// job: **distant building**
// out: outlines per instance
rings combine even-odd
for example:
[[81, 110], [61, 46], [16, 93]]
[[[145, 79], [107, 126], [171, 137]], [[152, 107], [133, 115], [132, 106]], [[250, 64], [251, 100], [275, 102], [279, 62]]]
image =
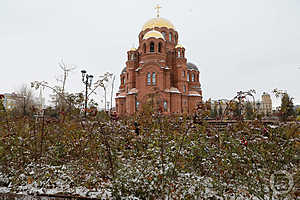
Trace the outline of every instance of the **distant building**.
[[[268, 115], [272, 114], [272, 102], [271, 98], [269, 94], [264, 92], [262, 95], [262, 97], [261, 101], [259, 101], [251, 102], [252, 105], [258, 113], [263, 113], [264, 115]], [[216, 108], [218, 109], [217, 112], [220, 110], [220, 107], [221, 107], [221, 110], [224, 112], [230, 100], [226, 99], [222, 99], [218, 100], [211, 100], [211, 108], [212, 110]], [[242, 103], [245, 108], [247, 101], [243, 101]]]
[[5, 94], [0, 94], [3, 98], [2, 97], [2, 102], [5, 109], [6, 110], [8, 111], [11, 110], [16, 107], [17, 103], [16, 96], [15, 94], [3, 93]]
[[257, 103], [257, 108], [259, 112], [264, 114], [267, 115], [272, 114], [272, 102], [271, 98], [269, 94], [264, 92], [262, 95], [262, 100], [258, 102]]
[[224, 113], [225, 108], [226, 110], [227, 104], [228, 103], [231, 101], [227, 99], [222, 99], [218, 100], [211, 100], [211, 109], [214, 109], [216, 106], [218, 110], [219, 110], [221, 106], [221, 109]]
[[262, 96], [262, 112], [266, 114], [267, 116], [267, 114], [271, 114], [272, 112], [272, 102], [271, 98], [269, 94], [264, 92]]

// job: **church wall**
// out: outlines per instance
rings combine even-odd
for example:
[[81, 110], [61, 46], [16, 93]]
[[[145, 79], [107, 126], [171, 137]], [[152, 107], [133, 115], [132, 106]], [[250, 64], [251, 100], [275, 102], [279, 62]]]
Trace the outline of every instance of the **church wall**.
[[189, 106], [188, 97], [186, 95], [182, 95], [182, 109], [183, 113], [187, 113], [185, 114], [189, 113]]
[[189, 114], [193, 114], [191, 113], [195, 112], [195, 109], [198, 103], [201, 102], [201, 97], [197, 96], [188, 96], [189, 108]]
[[126, 114], [126, 98], [116, 98], [117, 109], [117, 113], [120, 115], [122, 115]]
[[131, 94], [132, 95], [128, 95], [126, 98], [127, 107], [126, 111], [129, 115], [133, 115], [135, 113], [136, 109], [136, 98], [135, 94]]
[[171, 97], [171, 113], [181, 113], [181, 94], [175, 93], [170, 93]]

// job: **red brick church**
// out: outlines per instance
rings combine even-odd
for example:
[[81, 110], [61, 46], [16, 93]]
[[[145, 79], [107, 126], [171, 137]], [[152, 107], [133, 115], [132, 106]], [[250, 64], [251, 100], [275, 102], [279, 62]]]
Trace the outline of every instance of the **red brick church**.
[[156, 18], [151, 19], [145, 23], [139, 35], [139, 45], [137, 49], [133, 48], [127, 52], [128, 57], [126, 62], [126, 66], [122, 71], [120, 77], [121, 82], [118, 93], [116, 95], [116, 110], [119, 115], [129, 115], [133, 114], [141, 109], [143, 104], [150, 103], [158, 110], [166, 114], [174, 113], [181, 114], [185, 113], [192, 114], [197, 104], [202, 102], [202, 92], [199, 80], [199, 71], [196, 65], [187, 61], [185, 57], [185, 49], [182, 45], [178, 44], [179, 35], [174, 26], [170, 21], [160, 17], [158, 13]]

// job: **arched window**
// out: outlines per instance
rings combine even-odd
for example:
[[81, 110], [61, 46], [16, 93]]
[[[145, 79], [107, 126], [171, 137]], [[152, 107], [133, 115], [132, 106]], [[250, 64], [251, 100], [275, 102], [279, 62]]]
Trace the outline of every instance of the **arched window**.
[[154, 71], [152, 74], [152, 85], [156, 85], [156, 73]]
[[172, 33], [170, 31], [169, 36], [169, 41], [172, 41]]
[[136, 102], [136, 112], [138, 110], [139, 106], [139, 102], [137, 100]]
[[144, 43], [143, 48], [144, 53], [146, 53], [146, 43], [145, 45]]
[[181, 52], [179, 48], [178, 51], [178, 57], [181, 57]]
[[161, 41], [160, 43], [159, 41], [158, 48], [158, 52], [161, 53], [162, 45]]
[[185, 77], [185, 71], [182, 71], [182, 77]]
[[131, 54], [131, 60], [134, 60], [135, 59], [135, 55], [133, 54]]
[[163, 104], [164, 110], [164, 112], [167, 112], [168, 110], [168, 105], [166, 99]]
[[166, 34], [163, 30], [162, 34], [166, 40]]
[[149, 71], [147, 74], [147, 85], [151, 85], [151, 73]]
[[186, 92], [186, 86], [184, 84], [183, 90], [185, 94]]
[[155, 42], [151, 42], [150, 45], [150, 52], [154, 52], [154, 46], [155, 48], [154, 43]]
[[195, 76], [193, 72], [192, 74], [192, 82], [196, 81], [195, 80]]
[[189, 74], [189, 72], [187, 72], [187, 81], [191, 81], [188, 79], [190, 79]]

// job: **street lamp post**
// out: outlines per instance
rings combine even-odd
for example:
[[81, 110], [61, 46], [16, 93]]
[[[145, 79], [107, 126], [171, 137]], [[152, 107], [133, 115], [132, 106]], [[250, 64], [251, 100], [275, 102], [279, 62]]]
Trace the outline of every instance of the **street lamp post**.
[[110, 103], [111, 102], [107, 101], [107, 109], [109, 112], [110, 113], [109, 107]]
[[81, 71], [82, 75], [82, 81], [85, 85], [86, 86], [85, 91], [85, 108], [84, 115], [86, 118], [87, 109], [88, 93], [88, 88], [90, 88], [92, 83], [93, 75], [91, 75], [87, 74], [87, 71], [85, 70], [83, 70]]

